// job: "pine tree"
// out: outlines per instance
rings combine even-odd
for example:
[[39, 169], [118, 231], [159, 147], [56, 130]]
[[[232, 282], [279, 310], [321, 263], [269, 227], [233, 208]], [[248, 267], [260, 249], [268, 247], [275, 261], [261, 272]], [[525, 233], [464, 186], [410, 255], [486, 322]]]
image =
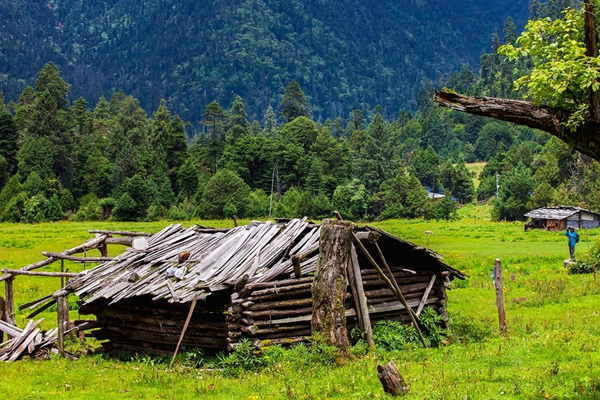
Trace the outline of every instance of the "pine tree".
[[302, 116], [309, 118], [311, 118], [311, 113], [310, 108], [300, 87], [296, 81], [291, 81], [286, 88], [281, 105], [281, 116], [285, 122], [291, 122], [296, 118]]
[[265, 113], [264, 118], [264, 131], [265, 135], [273, 135], [276, 133], [278, 124], [276, 115], [271, 105], [269, 105]]
[[0, 156], [4, 157], [7, 164], [7, 168], [6, 172], [11, 175], [16, 172], [17, 162], [18, 140], [18, 135], [16, 123], [15, 123], [11, 114], [6, 111], [0, 111]]
[[207, 105], [203, 113], [203, 118], [204, 118], [201, 122], [204, 126], [208, 128], [213, 141], [223, 141], [223, 128], [226, 123], [227, 119], [227, 114], [218, 102], [214, 101]]

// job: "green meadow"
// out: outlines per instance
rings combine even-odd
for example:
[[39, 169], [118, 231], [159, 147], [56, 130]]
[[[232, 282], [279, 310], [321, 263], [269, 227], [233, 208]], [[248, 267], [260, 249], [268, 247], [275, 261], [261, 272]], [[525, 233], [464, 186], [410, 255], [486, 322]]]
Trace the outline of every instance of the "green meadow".
[[[454, 281], [447, 297], [451, 328], [440, 347], [425, 349], [410, 343], [397, 346], [396, 350], [377, 349], [368, 353], [362, 343], [357, 344], [350, 359], [340, 360], [325, 346], [299, 346], [290, 350], [270, 349], [260, 356], [244, 350], [214, 359], [193, 352], [182, 355], [171, 370], [167, 369], [169, 360], [147, 356], [111, 357], [91, 354], [72, 361], [55, 356], [46, 361], [28, 360], [0, 364], [0, 393], [6, 399], [36, 399], [57, 398], [88, 399], [155, 398], [174, 399], [386, 399], [376, 375], [376, 365], [394, 359], [410, 388], [407, 399], [600, 399], [600, 283], [594, 275], [569, 275], [562, 262], [569, 255], [564, 232], [524, 231], [522, 223], [496, 223], [491, 221], [488, 207], [470, 205], [460, 209], [457, 221], [391, 220], [373, 224], [404, 239], [427, 246], [441, 254], [447, 263], [469, 275], [466, 281]], [[0, 224], [0, 268], [19, 268], [42, 259], [41, 251], [60, 251], [77, 245], [90, 238], [87, 229], [113, 229], [157, 232], [168, 223], [61, 223], [33, 225]], [[40, 297], [59, 288], [56, 278], [21, 277], [14, 280], [17, 305]], [[502, 261], [508, 333], [499, 336], [495, 293], [490, 275], [496, 257]], [[600, 238], [600, 228], [582, 232], [576, 255], [583, 256]], [[56, 324], [55, 309], [40, 314], [47, 329]], [[231, 221], [187, 221], [185, 227], [197, 223], [222, 227], [232, 226]], [[95, 344], [71, 339], [67, 345], [74, 352]], [[83, 268], [81, 264], [65, 263], [65, 267], [77, 272]], [[78, 318], [76, 305], [73, 297], [71, 317]], [[25, 313], [18, 313], [18, 324], [23, 326]], [[115, 245], [110, 251], [113, 255], [123, 250]], [[59, 263], [46, 270], [59, 270]], [[424, 235], [425, 230], [434, 231], [433, 235]]]

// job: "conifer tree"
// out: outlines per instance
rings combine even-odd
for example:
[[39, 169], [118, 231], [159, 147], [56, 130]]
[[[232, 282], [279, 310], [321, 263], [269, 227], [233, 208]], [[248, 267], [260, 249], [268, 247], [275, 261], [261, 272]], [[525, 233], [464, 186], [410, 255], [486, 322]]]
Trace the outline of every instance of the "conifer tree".
[[296, 118], [302, 116], [309, 118], [311, 118], [310, 106], [306, 100], [304, 94], [299, 85], [296, 81], [291, 81], [286, 88], [281, 105], [281, 116], [285, 122], [291, 122]]

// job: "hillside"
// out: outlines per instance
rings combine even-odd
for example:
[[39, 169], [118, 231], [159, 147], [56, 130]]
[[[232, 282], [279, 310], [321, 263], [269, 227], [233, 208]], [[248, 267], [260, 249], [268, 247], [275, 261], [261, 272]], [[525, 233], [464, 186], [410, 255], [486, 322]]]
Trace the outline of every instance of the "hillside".
[[205, 106], [214, 99], [228, 108], [237, 93], [244, 98], [250, 119], [261, 119], [268, 105], [278, 108], [285, 86], [292, 80], [297, 80], [311, 102], [314, 118], [319, 120], [340, 115], [347, 117], [352, 109], [370, 110], [380, 103], [388, 116], [395, 116], [399, 108], [416, 109], [415, 96], [426, 80], [438, 81], [466, 63], [476, 67], [482, 52], [490, 49], [492, 32], [502, 33], [503, 21], [510, 14], [520, 30], [528, 15], [528, 0], [500, 0], [492, 3], [476, 0], [455, 2], [412, 0], [342, 0], [334, 2], [321, 1], [209, 0], [201, 2], [165, 0], [148, 2], [130, 0], [95, 2], [53, 0], [49, 2], [17, 0], [0, 4], [0, 87], [8, 100], [15, 100], [26, 85], [33, 85], [36, 73], [50, 60], [62, 68], [64, 79], [72, 84], [71, 101], [82, 96], [95, 103], [100, 96], [110, 97], [113, 92], [121, 89], [137, 98], [148, 114], [156, 109], [161, 98], [165, 98], [170, 108], [196, 125]]

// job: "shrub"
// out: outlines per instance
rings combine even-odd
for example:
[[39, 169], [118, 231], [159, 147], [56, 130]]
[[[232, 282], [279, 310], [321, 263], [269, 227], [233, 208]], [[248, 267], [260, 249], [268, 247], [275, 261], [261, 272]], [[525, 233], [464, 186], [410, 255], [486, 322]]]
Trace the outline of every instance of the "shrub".
[[597, 242], [593, 247], [588, 250], [587, 254], [579, 259], [574, 263], [569, 264], [568, 268], [569, 274], [583, 274], [592, 273], [595, 271], [597, 271], [600, 266], [600, 242]]
[[472, 317], [463, 315], [459, 313], [450, 314], [449, 323], [451, 336], [453, 341], [466, 343], [473, 342], [480, 342], [493, 334], [493, 327], [489, 324], [478, 322]]
[[209, 217], [221, 217], [225, 216], [225, 206], [229, 205], [235, 207], [240, 216], [245, 216], [245, 208], [250, 191], [248, 185], [234, 172], [227, 170], [221, 170], [209, 180], [202, 196], [201, 211], [204, 216]]

